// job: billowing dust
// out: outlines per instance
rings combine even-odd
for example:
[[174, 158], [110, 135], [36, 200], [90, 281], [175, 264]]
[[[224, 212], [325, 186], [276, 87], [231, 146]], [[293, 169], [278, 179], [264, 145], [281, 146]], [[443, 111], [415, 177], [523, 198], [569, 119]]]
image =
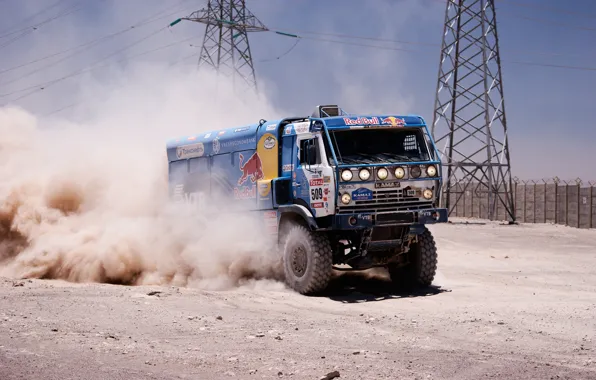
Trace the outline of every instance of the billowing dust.
[[[210, 205], [219, 212], [210, 217], [170, 203], [167, 192], [167, 160], [165, 156], [165, 144], [168, 137], [255, 122], [262, 117], [272, 117], [263, 111], [226, 118], [216, 115], [213, 104], [201, 104], [201, 99], [184, 86], [195, 86], [184, 77], [166, 91], [135, 85], [132, 90], [120, 89], [102, 94], [109, 100], [96, 107], [96, 113], [106, 115], [80, 123], [41, 120], [24, 110], [13, 107], [0, 107], [0, 277], [60, 279], [76, 282], [101, 282], [136, 285], [147, 284], [166, 284], [214, 289], [225, 289], [265, 279], [279, 281], [282, 277], [279, 255], [271, 248], [267, 235], [259, 232], [257, 224], [247, 216], [224, 213], [225, 205]], [[175, 93], [180, 99], [172, 99]]]

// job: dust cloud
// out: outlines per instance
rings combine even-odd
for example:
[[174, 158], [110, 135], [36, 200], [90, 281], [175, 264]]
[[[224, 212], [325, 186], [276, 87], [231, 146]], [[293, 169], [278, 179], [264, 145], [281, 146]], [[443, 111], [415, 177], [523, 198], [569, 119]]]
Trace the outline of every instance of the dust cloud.
[[257, 231], [258, 226], [247, 216], [224, 213], [225, 205], [211, 204], [217, 215], [208, 217], [169, 202], [167, 190], [167, 161], [165, 153], [166, 140], [172, 137], [256, 122], [260, 119], [278, 117], [279, 113], [261, 99], [236, 100], [226, 83], [195, 71], [194, 67], [170, 69], [142, 64], [107, 85], [87, 80], [75, 114], [78, 122], [54, 117], [38, 117], [21, 108], [8, 105], [0, 109], [0, 277], [58, 279], [76, 282], [98, 282], [133, 285], [153, 284], [197, 287], [216, 290], [246, 285], [264, 286], [282, 278], [279, 259], [266, 235]]

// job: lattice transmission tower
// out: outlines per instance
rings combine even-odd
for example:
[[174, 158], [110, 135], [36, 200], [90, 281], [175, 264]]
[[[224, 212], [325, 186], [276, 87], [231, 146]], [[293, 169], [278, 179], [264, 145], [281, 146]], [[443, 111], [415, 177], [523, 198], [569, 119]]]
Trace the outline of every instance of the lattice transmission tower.
[[268, 30], [246, 7], [245, 0], [209, 0], [207, 8], [194, 12], [188, 17], [182, 19], [206, 24], [205, 32], [198, 64], [200, 68], [207, 66], [213, 68], [218, 73], [231, 78], [235, 89], [241, 92], [248, 90], [258, 91], [248, 36], [248, 32], [255, 32]]
[[[447, 0], [442, 46], [432, 129], [433, 136], [442, 154], [446, 169], [442, 200], [443, 205], [448, 208], [450, 213], [459, 208], [458, 215], [462, 215], [461, 210], [472, 208], [472, 214], [492, 220], [508, 218], [510, 223], [515, 222], [516, 218], [512, 186], [511, 169], [496, 18], [494, 0]], [[469, 204], [474, 197], [478, 202], [473, 205]], [[466, 216], [471, 213], [464, 210]], [[468, 205], [463, 202], [468, 199]]]

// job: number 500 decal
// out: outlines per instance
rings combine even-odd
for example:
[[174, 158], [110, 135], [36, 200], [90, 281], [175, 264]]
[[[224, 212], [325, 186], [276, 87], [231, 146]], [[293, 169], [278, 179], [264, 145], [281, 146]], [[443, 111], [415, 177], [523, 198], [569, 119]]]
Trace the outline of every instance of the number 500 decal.
[[311, 199], [314, 200], [318, 200], [323, 198], [323, 192], [322, 188], [315, 188], [311, 189]]

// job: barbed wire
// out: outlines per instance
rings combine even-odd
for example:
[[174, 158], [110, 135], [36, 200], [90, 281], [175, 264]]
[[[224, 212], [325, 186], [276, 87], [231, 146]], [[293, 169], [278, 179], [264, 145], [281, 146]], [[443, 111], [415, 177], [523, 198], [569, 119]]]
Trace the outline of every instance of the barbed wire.
[[573, 185], [587, 185], [590, 187], [596, 186], [596, 180], [590, 180], [586, 181], [580, 178], [570, 179], [562, 179], [557, 176], [551, 178], [531, 179], [521, 179], [517, 177], [512, 178], [513, 182], [517, 184], [527, 185], [540, 184], [548, 184]]

